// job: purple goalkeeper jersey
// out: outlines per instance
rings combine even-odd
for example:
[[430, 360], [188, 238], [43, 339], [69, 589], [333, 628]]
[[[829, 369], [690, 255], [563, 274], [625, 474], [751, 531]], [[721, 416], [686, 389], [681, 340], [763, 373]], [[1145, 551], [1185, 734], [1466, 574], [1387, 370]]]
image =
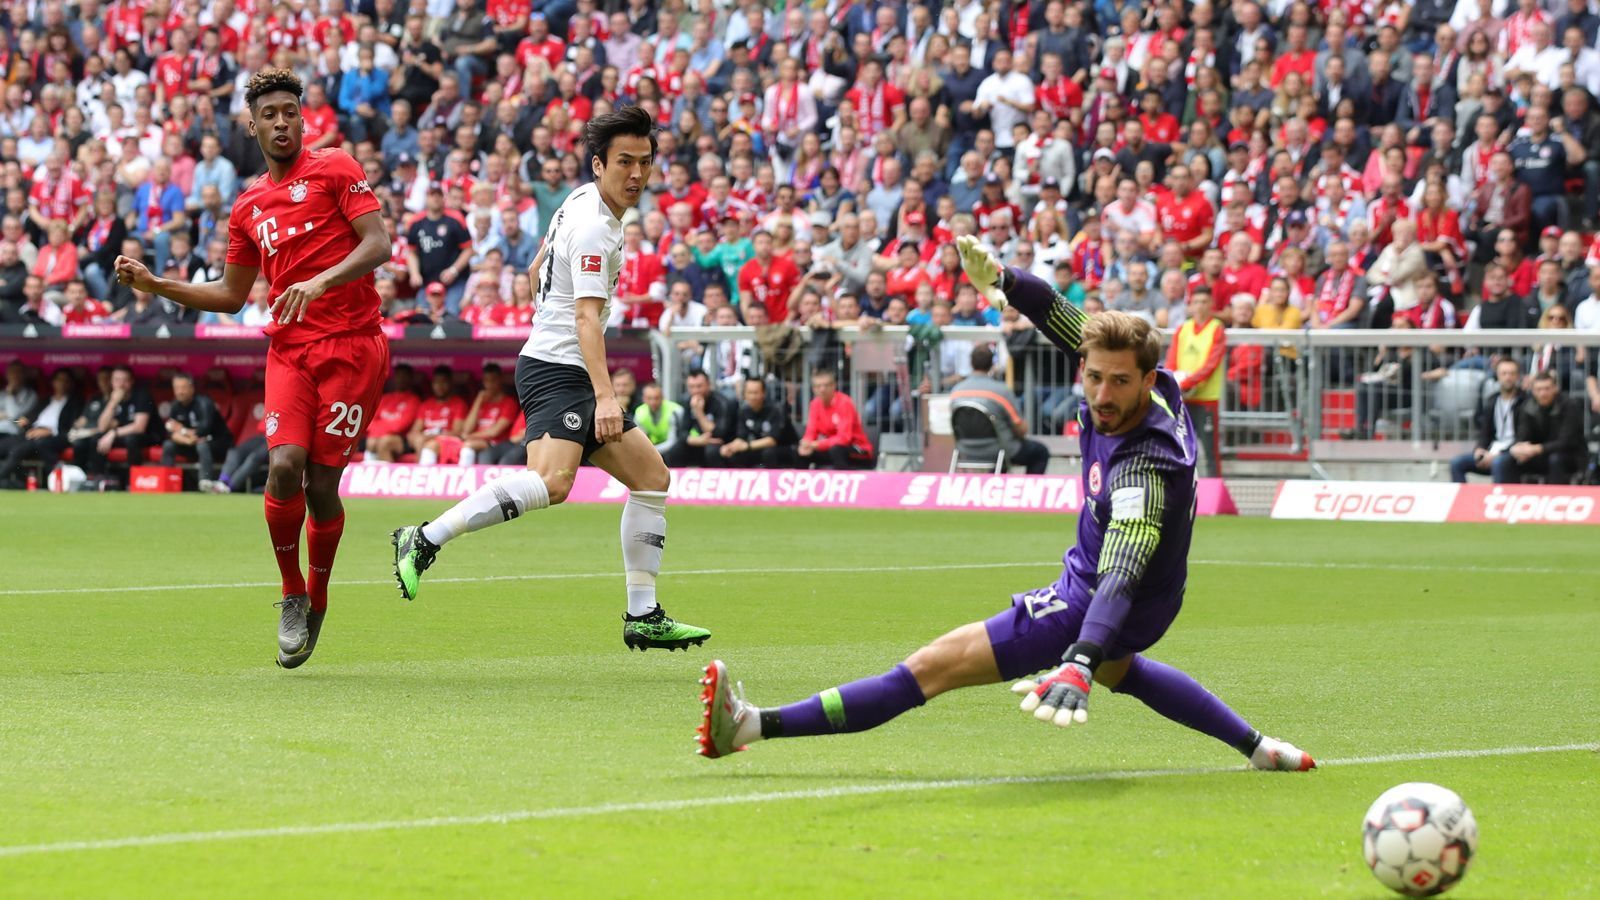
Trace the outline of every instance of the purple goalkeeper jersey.
[[1120, 580], [1117, 593], [1124, 595], [1131, 608], [1108, 610], [1110, 633], [1099, 638], [1103, 642], [1115, 637], [1125, 615], [1131, 627], [1137, 620], [1151, 616], [1169, 622], [1183, 599], [1194, 513], [1197, 448], [1192, 425], [1174, 375], [1160, 368], [1144, 420], [1131, 430], [1113, 437], [1100, 434], [1091, 426], [1087, 404], [1080, 406], [1081, 448], [1084, 471], [1085, 507], [1079, 518], [1076, 544], [1067, 551], [1057, 589], [1063, 597], [1087, 591], [1093, 597], [1083, 638], [1093, 639], [1088, 624], [1105, 617], [1095, 615], [1110, 580]]

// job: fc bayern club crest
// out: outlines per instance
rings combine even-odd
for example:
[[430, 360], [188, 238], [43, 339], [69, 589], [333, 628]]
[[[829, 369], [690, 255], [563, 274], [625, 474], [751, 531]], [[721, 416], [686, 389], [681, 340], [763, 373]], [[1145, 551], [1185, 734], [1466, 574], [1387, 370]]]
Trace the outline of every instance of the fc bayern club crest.
[[268, 416], [265, 425], [265, 432], [266, 436], [271, 437], [277, 432], [279, 425], [279, 414], [275, 412]]
[[1102, 469], [1100, 461], [1097, 461], [1092, 464], [1088, 474], [1088, 488], [1090, 494], [1099, 494], [1102, 487]]
[[292, 201], [297, 203], [301, 202], [306, 198], [308, 191], [307, 185], [303, 182], [298, 182], [290, 186], [290, 197]]

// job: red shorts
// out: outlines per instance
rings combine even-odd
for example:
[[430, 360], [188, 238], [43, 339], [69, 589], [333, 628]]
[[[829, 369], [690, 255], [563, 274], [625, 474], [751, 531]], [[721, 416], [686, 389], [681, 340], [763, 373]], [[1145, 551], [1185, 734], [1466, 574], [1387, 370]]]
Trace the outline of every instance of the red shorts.
[[265, 393], [265, 433], [269, 448], [288, 445], [307, 448], [309, 463], [343, 468], [360, 442], [371, 415], [376, 411], [389, 371], [389, 347], [385, 335], [333, 335], [304, 343], [268, 347]]

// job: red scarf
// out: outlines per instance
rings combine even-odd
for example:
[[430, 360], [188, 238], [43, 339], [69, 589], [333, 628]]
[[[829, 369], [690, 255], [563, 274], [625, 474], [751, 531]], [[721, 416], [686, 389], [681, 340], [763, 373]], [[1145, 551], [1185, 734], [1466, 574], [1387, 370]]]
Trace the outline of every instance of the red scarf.
[[886, 109], [884, 84], [881, 82], [871, 89], [858, 85], [858, 95], [856, 104], [858, 123], [862, 126], [860, 130], [863, 135], [873, 135], [887, 125], [888, 119]]
[[92, 251], [98, 251], [105, 243], [108, 238], [111, 227], [115, 219], [114, 217], [96, 218], [91, 224], [87, 236], [87, 246]]
[[1317, 297], [1317, 313], [1322, 322], [1331, 320], [1344, 311], [1349, 306], [1356, 277], [1354, 267], [1347, 267], [1336, 279], [1331, 271], [1325, 276], [1322, 288]]
[[777, 85], [777, 105], [776, 114], [779, 130], [790, 124], [797, 123], [799, 107], [799, 83], [795, 82], [786, 89], [781, 83]]

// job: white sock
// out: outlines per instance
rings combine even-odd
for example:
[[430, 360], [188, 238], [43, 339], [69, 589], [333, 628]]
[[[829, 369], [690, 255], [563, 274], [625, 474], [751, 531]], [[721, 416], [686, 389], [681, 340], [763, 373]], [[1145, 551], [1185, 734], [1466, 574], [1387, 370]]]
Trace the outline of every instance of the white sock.
[[425, 448], [419, 452], [417, 461], [419, 465], [435, 465], [438, 461], [438, 454], [436, 450]]
[[377, 453], [371, 449], [364, 452], [364, 462], [375, 462], [379, 461]]
[[735, 733], [734, 746], [746, 745], [762, 739], [760, 724], [760, 710], [751, 704], [744, 720], [740, 722]]
[[623, 511], [621, 519], [621, 537], [629, 616], [641, 616], [656, 610], [656, 579], [659, 573], [666, 534], [665, 512], [667, 492], [632, 491]]
[[471, 466], [475, 464], [477, 456], [477, 451], [470, 447], [463, 447], [460, 454], [459, 465], [465, 467]]
[[540, 475], [532, 471], [526, 471], [487, 482], [435, 520], [424, 527], [423, 534], [433, 544], [442, 545], [458, 536], [511, 520], [528, 511], [546, 508], [549, 504], [548, 490]]

